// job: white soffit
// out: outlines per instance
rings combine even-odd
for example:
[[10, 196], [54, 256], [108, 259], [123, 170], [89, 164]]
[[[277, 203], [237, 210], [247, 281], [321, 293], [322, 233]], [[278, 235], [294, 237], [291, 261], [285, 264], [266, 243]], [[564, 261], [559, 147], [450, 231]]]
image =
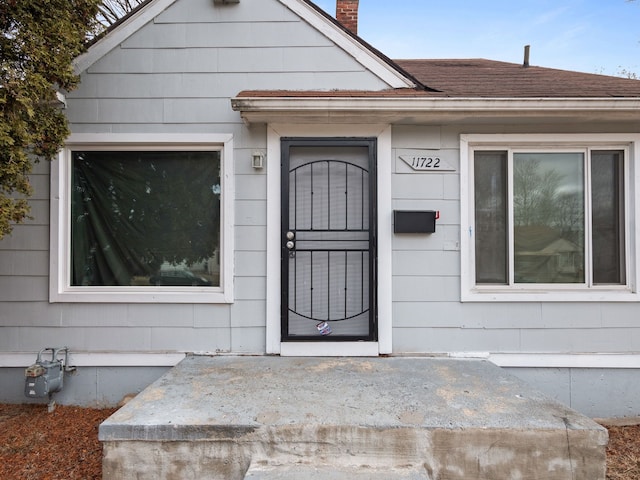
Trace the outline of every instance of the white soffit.
[[617, 120], [636, 121], [640, 120], [640, 99], [581, 98], [471, 98], [395, 97], [320, 97], [238, 97], [231, 99], [232, 109], [241, 113], [246, 122], [259, 122], [270, 121], [284, 115], [290, 118], [303, 118], [307, 116], [333, 116], [348, 114], [355, 115], [382, 116], [389, 121], [404, 118], [408, 115], [427, 118], [439, 118], [464, 119], [470, 115], [477, 117], [533, 118], [550, 119], [554, 118], [589, 119], [594, 115], [601, 120]]
[[95, 43], [91, 45], [87, 51], [79, 56], [74, 61], [74, 70], [77, 75], [87, 70], [94, 63], [116, 47], [173, 4], [177, 0], [153, 0], [146, 5]]
[[380, 111], [389, 110], [415, 111], [426, 110], [453, 111], [476, 111], [531, 110], [550, 111], [563, 109], [589, 111], [616, 110], [638, 111], [640, 107], [640, 99], [636, 98], [619, 99], [601, 98], [462, 98], [418, 96], [386, 97], [343, 97], [339, 96], [297, 97], [237, 97], [232, 99], [234, 109], [241, 111], [273, 111], [286, 110], [290, 111], [315, 109], [332, 110], [368, 110], [372, 109]]
[[302, 18], [354, 58], [364, 67], [376, 75], [382, 80], [389, 84], [390, 88], [414, 88], [416, 84], [384, 61], [380, 57], [360, 43], [351, 36], [340, 29], [332, 22], [315, 9], [305, 2], [300, 0], [278, 0], [288, 8]]

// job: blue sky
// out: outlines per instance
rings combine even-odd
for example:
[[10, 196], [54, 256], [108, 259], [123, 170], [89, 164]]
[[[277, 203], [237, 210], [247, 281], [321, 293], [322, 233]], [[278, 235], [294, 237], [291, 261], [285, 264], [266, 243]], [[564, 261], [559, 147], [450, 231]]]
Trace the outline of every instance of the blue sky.
[[[640, 74], [640, 1], [609, 0], [360, 0], [359, 15], [359, 36], [391, 58], [483, 58], [518, 63], [522, 63], [525, 44], [531, 46], [530, 63], [534, 65], [593, 73], [616, 75], [623, 69]], [[316, 0], [315, 4], [335, 16], [335, 0]]]

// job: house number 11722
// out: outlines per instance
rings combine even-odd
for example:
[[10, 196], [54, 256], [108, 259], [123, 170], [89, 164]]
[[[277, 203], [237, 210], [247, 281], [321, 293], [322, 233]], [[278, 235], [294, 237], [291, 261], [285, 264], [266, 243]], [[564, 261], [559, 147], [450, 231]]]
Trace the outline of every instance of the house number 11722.
[[411, 166], [416, 169], [436, 169], [440, 168], [441, 163], [441, 159], [437, 157], [412, 157]]
[[445, 172], [456, 171], [451, 158], [456, 152], [444, 150], [438, 150], [440, 151], [426, 152], [423, 153], [418, 151], [408, 152], [405, 154], [400, 154], [399, 157], [403, 162], [415, 172]]

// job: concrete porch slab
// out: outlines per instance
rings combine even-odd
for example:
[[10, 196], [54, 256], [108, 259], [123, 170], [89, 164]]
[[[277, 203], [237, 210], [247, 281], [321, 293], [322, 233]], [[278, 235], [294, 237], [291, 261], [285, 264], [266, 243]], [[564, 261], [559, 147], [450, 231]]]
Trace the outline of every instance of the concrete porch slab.
[[[424, 475], [428, 480], [513, 479], [543, 478], [548, 480], [605, 479], [606, 430], [591, 420], [531, 389], [528, 385], [487, 361], [432, 358], [334, 358], [218, 357], [190, 356], [101, 424], [99, 436], [104, 448], [103, 479], [208, 479], [243, 480], [252, 467], [287, 473], [331, 466], [336, 471], [389, 471], [407, 469]], [[343, 476], [317, 478], [353, 478], [349, 473]], [[254, 478], [296, 478], [271, 476]]]

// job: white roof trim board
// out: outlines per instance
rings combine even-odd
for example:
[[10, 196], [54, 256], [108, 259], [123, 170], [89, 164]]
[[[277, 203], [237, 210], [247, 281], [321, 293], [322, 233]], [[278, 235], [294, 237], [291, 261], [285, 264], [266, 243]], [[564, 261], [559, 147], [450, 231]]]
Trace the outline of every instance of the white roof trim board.
[[140, 29], [173, 4], [177, 0], [154, 0], [142, 8], [94, 44], [90, 46], [87, 52], [77, 57], [74, 62], [74, 68], [76, 75], [85, 71], [98, 60], [115, 48]]
[[[295, 13], [346, 52], [367, 69], [384, 81], [389, 84], [390, 88], [411, 88], [416, 86], [413, 81], [384, 61], [380, 57], [337, 26], [307, 3], [301, 0], [273, 0], [278, 1]], [[87, 70], [93, 64], [136, 32], [173, 4], [177, 0], [153, 0], [90, 47], [87, 52], [77, 57], [74, 63], [75, 73], [79, 74]]]

